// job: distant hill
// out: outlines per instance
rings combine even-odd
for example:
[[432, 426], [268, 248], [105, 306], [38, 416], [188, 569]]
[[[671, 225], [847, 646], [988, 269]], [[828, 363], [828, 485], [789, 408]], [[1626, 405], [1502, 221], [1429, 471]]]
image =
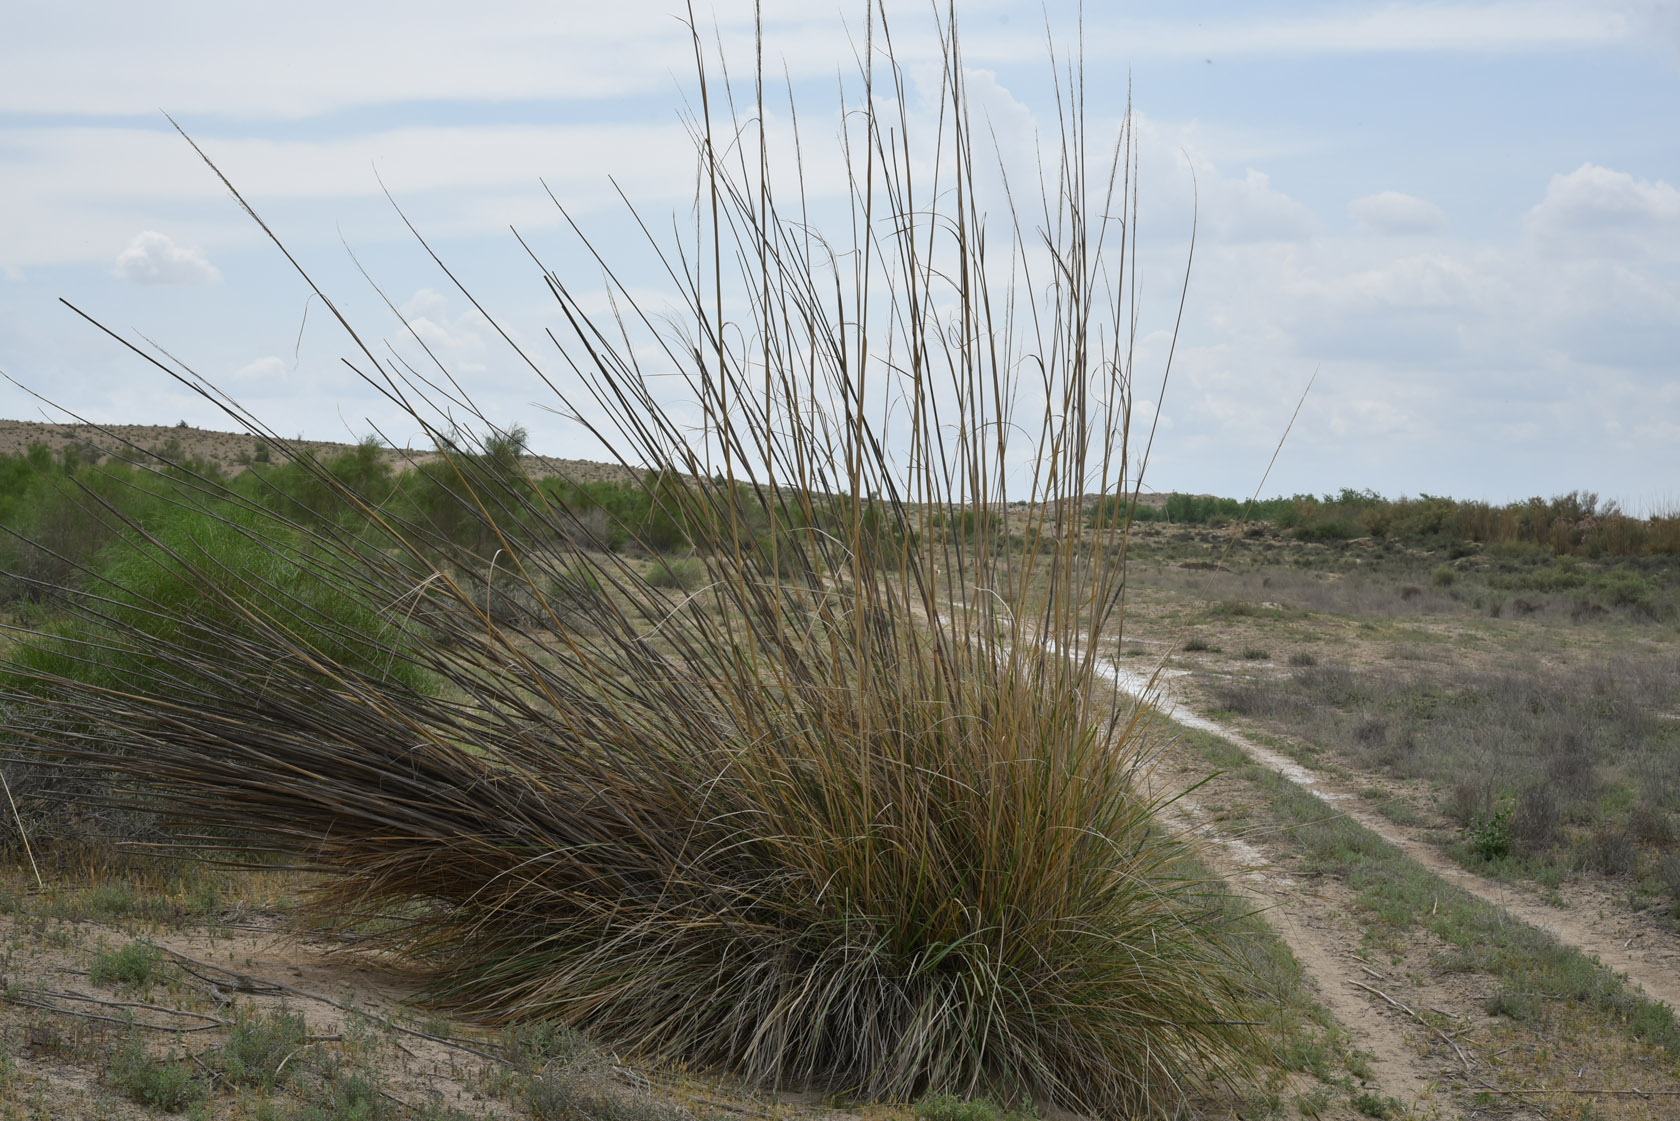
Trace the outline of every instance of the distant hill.
[[[240, 473], [261, 445], [253, 436], [185, 426], [116, 425], [100, 426], [0, 419], [0, 454], [21, 455], [32, 445], [43, 444], [55, 452], [72, 446], [88, 461], [110, 456], [131, 457], [135, 449], [164, 451], [168, 454], [217, 465], [231, 475]], [[632, 474], [620, 466], [585, 460], [559, 459], [530, 454], [524, 459], [526, 471], [534, 478], [562, 475], [574, 481], [627, 480]], [[287, 440], [289, 446], [320, 458], [350, 450], [355, 445], [333, 441]], [[398, 470], [437, 459], [436, 453], [385, 449], [382, 453]]]

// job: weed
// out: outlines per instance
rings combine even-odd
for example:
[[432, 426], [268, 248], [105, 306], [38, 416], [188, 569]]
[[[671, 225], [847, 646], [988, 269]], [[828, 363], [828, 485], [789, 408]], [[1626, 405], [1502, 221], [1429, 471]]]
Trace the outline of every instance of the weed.
[[1287, 661], [1289, 666], [1298, 668], [1317, 666], [1317, 657], [1309, 651], [1299, 650], [1290, 654]]
[[174, 1058], [156, 1060], [151, 1057], [139, 1032], [135, 1030], [112, 1056], [106, 1072], [106, 1080], [114, 1089], [139, 1103], [169, 1112], [178, 1112], [206, 1095], [206, 1088], [186, 1061]]
[[584, 1035], [572, 1027], [551, 1022], [528, 1021], [508, 1026], [501, 1031], [500, 1048], [510, 1064], [524, 1070], [539, 1070], [550, 1064], [576, 1065], [594, 1054], [594, 1047]]
[[1401, 1118], [1405, 1106], [1398, 1099], [1368, 1091], [1363, 1091], [1354, 1096], [1351, 1104], [1361, 1115], [1383, 1121]]
[[647, 578], [650, 585], [657, 588], [672, 588], [690, 592], [704, 582], [706, 574], [703, 565], [697, 560], [690, 558], [671, 560], [659, 558], [655, 562]]
[[259, 1017], [244, 1016], [238, 1019], [222, 1049], [221, 1060], [226, 1077], [236, 1085], [256, 1086], [267, 1090], [281, 1084], [288, 1073], [290, 1064], [304, 1049], [308, 1030], [302, 1015], [281, 1010]]
[[1190, 635], [1184, 642], [1181, 649], [1185, 652], [1217, 652], [1219, 648], [1211, 645], [1202, 637], [1198, 635]]
[[1508, 807], [1484, 816], [1473, 817], [1466, 830], [1466, 838], [1472, 851], [1486, 861], [1498, 861], [1509, 855], [1512, 845], [1512, 826], [1513, 810]]
[[142, 990], [153, 984], [163, 960], [162, 952], [154, 945], [136, 940], [115, 951], [100, 951], [95, 954], [90, 967], [90, 981], [102, 985], [123, 985]]
[[912, 1105], [912, 1112], [918, 1121], [1023, 1121], [1032, 1115], [1006, 1111], [987, 1098], [968, 1099], [948, 1094], [934, 1094], [925, 1096]]
[[258, 1121], [398, 1121], [402, 1114], [397, 1106], [382, 1094], [379, 1084], [369, 1075], [357, 1072], [329, 1081], [324, 1099], [286, 1110], [273, 1102], [262, 1102], [257, 1111]]
[[1240, 657], [1245, 660], [1262, 661], [1268, 660], [1271, 657], [1269, 651], [1263, 648], [1254, 646], [1248, 646], [1241, 650]]

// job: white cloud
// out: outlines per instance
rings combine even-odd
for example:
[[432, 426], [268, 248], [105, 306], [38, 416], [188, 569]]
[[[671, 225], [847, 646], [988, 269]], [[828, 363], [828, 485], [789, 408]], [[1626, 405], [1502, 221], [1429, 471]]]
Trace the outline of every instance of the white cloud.
[[205, 284], [218, 282], [221, 278], [219, 271], [207, 260], [200, 249], [178, 246], [168, 235], [149, 230], [138, 234], [118, 256], [111, 269], [112, 275], [131, 283], [147, 285], [164, 284]]
[[1525, 216], [1525, 228], [1541, 252], [1555, 256], [1597, 258], [1645, 258], [1672, 259], [1680, 257], [1680, 191], [1663, 180], [1653, 182], [1589, 163], [1566, 175], [1553, 175], [1544, 198]]
[[[488, 339], [494, 328], [477, 309], [469, 306], [457, 315], [449, 315], [449, 299], [431, 288], [420, 290], [399, 308], [408, 329], [396, 344], [400, 353], [409, 350], [403, 344], [408, 337], [419, 341], [429, 354], [455, 375], [475, 375], [487, 372]], [[430, 365], [430, 360], [421, 355], [409, 354], [410, 361]]]
[[1217, 237], [1228, 243], [1275, 241], [1300, 241], [1312, 236], [1314, 222], [1310, 211], [1288, 195], [1272, 188], [1268, 174], [1249, 167], [1243, 179], [1216, 178], [1204, 196], [1206, 211]]
[[1197, 125], [1161, 124], [1138, 112], [1134, 118], [1140, 155], [1139, 193], [1143, 227], [1151, 237], [1166, 235], [1175, 238], [1190, 229], [1190, 203], [1194, 198], [1199, 238], [1218, 244], [1236, 245], [1274, 242], [1302, 242], [1313, 236], [1317, 224], [1310, 210], [1288, 194], [1273, 187], [1269, 173], [1249, 166], [1240, 178], [1225, 173], [1209, 151]]
[[231, 375], [233, 380], [243, 382], [269, 382], [285, 376], [288, 368], [285, 362], [277, 356], [269, 355], [248, 362], [235, 369]]
[[1357, 222], [1362, 231], [1393, 235], [1423, 234], [1437, 232], [1447, 225], [1446, 215], [1439, 207], [1425, 199], [1395, 191], [1386, 191], [1352, 200], [1348, 205], [1348, 212]]
[[1628, 13], [1610, 8], [1595, 9], [1565, 0], [1520, 0], [1500, 3], [1417, 3], [1347, 6], [1350, 11], [1291, 18], [1226, 20], [1199, 18], [1193, 25], [1137, 22], [1099, 31], [1087, 38], [1102, 53], [1139, 58], [1169, 56], [1221, 58], [1248, 55], [1350, 54], [1453, 51], [1506, 52], [1571, 49], [1629, 40], [1638, 24]]

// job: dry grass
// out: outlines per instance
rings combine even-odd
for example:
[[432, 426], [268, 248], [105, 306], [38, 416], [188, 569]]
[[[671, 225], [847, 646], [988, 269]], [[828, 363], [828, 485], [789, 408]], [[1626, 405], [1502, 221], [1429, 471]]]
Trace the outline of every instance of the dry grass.
[[[1153, 749], [1134, 711], [1091, 685], [1123, 589], [1124, 517], [1085, 528], [1084, 493], [1127, 494], [1137, 456], [1128, 427], [1130, 308], [1123, 295], [1134, 231], [1101, 217], [1132, 212], [1132, 141], [1123, 134], [1108, 178], [1088, 179], [1083, 112], [1073, 83], [1037, 230], [1005, 224], [1006, 263], [988, 255], [956, 37], [947, 26], [941, 124], [913, 150], [941, 153], [919, 180], [907, 165], [916, 122], [877, 114], [909, 102], [883, 26], [873, 22], [847, 134], [854, 226], [839, 252], [761, 177], [773, 154], [703, 68], [693, 131], [705, 174], [699, 248], [660, 247], [686, 311], [674, 333], [621, 290], [618, 318], [593, 319], [564, 280], [547, 277], [566, 325], [561, 362], [589, 391], [561, 406], [591, 421], [627, 467], [646, 471], [695, 548], [681, 581], [578, 546], [574, 518], [499, 454], [512, 435], [479, 418], [484, 445], [464, 441], [422, 379], [388, 367], [352, 332], [365, 376], [400, 396], [456, 473], [455, 514], [482, 527], [478, 552], [387, 513], [324, 468], [317, 482], [357, 519], [260, 518], [208, 483], [196, 510], [230, 550], [269, 559], [229, 568], [216, 547], [151, 539], [133, 574], [74, 599], [74, 621], [11, 667], [13, 730], [38, 754], [126, 777], [132, 799], [188, 826], [279, 849], [324, 872], [316, 915], [435, 968], [433, 999], [487, 1020], [558, 1019], [636, 1053], [731, 1068], [763, 1083], [821, 1085], [896, 1100], [936, 1091], [1126, 1115], [1169, 1112], [1212, 1077], [1243, 1078], [1258, 1054], [1233, 910], [1162, 826], [1137, 780]], [[683, 374], [698, 436], [643, 374], [650, 340]], [[500, 587], [529, 605], [515, 617], [495, 610]], [[56, 713], [50, 734], [25, 717], [45, 707]]]

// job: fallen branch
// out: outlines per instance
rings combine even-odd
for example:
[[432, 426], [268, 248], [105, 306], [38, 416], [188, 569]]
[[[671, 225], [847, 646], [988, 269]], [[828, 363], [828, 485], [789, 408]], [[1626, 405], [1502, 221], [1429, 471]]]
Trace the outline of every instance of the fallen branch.
[[[352, 1015], [357, 1015], [373, 1021], [390, 1030], [423, 1039], [494, 1062], [512, 1065], [506, 1057], [419, 1030], [402, 1025], [384, 1016], [276, 981], [259, 978], [194, 958], [165, 946], [159, 946], [161, 950], [180, 962], [226, 975], [233, 979], [231, 986], [235, 991], [251, 993], [283, 992], [331, 1006]], [[217, 982], [187, 969], [192, 975], [214, 987]]]
[[184, 1034], [216, 1030], [227, 1025], [225, 1021], [184, 1027], [179, 1025], [153, 1024], [131, 1018], [122, 1018], [68, 1008], [21, 995], [13, 995], [11, 1002], [21, 1007], [32, 1008], [94, 1021], [110, 1023], [126, 1027], [134, 1027], [179, 1034]]
[[1348, 983], [1380, 997], [1392, 1006], [1404, 1012], [1434, 1033], [1451, 1047], [1461, 1060], [1467, 1076], [1471, 1076], [1471, 1068], [1468, 1058], [1453, 1038], [1406, 1005], [1379, 989], [1356, 980], [1348, 979]]
[[33, 989], [21, 991], [31, 992], [44, 997], [75, 1000], [113, 1008], [134, 1008], [174, 1015], [187, 1016], [209, 1021], [222, 1026], [231, 1026], [231, 1022], [217, 1017], [202, 1013], [139, 1002], [121, 1001], [110, 1001], [69, 990], [55, 991]]

